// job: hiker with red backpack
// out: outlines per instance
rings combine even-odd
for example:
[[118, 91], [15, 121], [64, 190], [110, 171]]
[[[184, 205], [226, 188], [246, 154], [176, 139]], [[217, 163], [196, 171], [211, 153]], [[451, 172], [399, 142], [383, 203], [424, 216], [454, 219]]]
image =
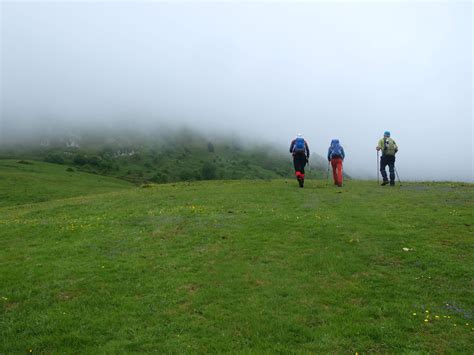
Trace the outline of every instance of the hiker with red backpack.
[[343, 171], [342, 167], [345, 156], [345, 152], [338, 139], [333, 139], [328, 150], [327, 158], [329, 163], [330, 162], [332, 166], [334, 183], [336, 185], [341, 188], [343, 181]]
[[304, 169], [309, 158], [310, 154], [309, 148], [307, 143], [303, 137], [302, 134], [298, 134], [297, 136], [291, 143], [289, 151], [293, 156], [293, 162], [295, 171], [295, 175], [298, 181], [300, 187], [303, 188], [304, 184], [305, 171]]

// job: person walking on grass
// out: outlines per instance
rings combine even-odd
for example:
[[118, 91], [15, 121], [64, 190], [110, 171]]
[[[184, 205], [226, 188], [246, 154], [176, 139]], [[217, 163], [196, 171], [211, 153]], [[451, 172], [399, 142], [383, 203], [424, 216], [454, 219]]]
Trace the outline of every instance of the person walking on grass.
[[376, 147], [377, 152], [381, 151], [382, 155], [380, 159], [380, 171], [383, 179], [382, 186], [388, 185], [389, 181], [387, 175], [386, 168], [387, 164], [389, 168], [390, 186], [395, 186], [395, 156], [398, 151], [398, 147], [395, 141], [390, 137], [390, 132], [385, 130], [384, 134], [384, 138], [380, 139]]
[[309, 147], [307, 143], [303, 137], [302, 134], [298, 134], [297, 136], [291, 143], [289, 151], [293, 156], [293, 162], [295, 171], [295, 175], [300, 187], [302, 188], [304, 187], [305, 167], [310, 155]]
[[345, 157], [345, 152], [338, 139], [333, 139], [328, 150], [327, 159], [331, 163], [332, 167], [333, 174], [334, 184], [341, 187], [343, 182], [343, 161]]

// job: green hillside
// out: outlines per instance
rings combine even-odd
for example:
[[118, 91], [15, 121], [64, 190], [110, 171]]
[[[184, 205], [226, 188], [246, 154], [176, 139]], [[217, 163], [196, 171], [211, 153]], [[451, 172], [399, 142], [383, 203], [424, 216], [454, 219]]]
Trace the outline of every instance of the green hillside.
[[[0, 146], [0, 158], [39, 160], [72, 167], [76, 170], [114, 177], [138, 184], [151, 182], [156, 183], [165, 183], [183, 181], [244, 179], [271, 179], [292, 177], [294, 172], [290, 154], [267, 144], [244, 142], [235, 138], [225, 137], [211, 139], [189, 130], [165, 132], [125, 132], [106, 130], [102, 133], [92, 132], [78, 132], [73, 135], [57, 135], [26, 141], [22, 145]], [[326, 161], [314, 154], [311, 159], [312, 168], [307, 179], [322, 177], [325, 173]]]
[[[0, 212], [0, 353], [108, 353], [153, 352], [164, 353], [221, 352], [414, 353], [466, 353], [474, 348], [474, 258], [473, 207], [474, 189], [472, 184], [428, 183], [382, 188], [374, 182], [350, 181], [340, 190], [321, 180], [308, 181], [304, 189], [298, 188], [295, 180], [201, 181], [128, 188], [127, 183], [74, 172], [70, 181], [64, 167], [45, 164], [22, 165], [10, 160], [0, 164], [0, 186], [3, 206]], [[28, 188], [37, 192], [24, 194]]]
[[133, 186], [127, 182], [107, 177], [80, 172], [65, 166], [35, 161], [15, 160], [0, 160], [0, 207], [20, 204], [40, 202], [45, 201], [92, 194], [104, 193], [129, 188]]

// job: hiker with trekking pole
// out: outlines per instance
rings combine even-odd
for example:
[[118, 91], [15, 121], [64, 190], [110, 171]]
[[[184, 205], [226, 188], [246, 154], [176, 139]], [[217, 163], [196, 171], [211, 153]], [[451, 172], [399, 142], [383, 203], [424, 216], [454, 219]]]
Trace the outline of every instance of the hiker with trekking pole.
[[[343, 161], [345, 157], [345, 152], [338, 139], [333, 139], [328, 150], [327, 158], [330, 163], [332, 167], [334, 184], [341, 188], [343, 182]], [[329, 163], [328, 165], [328, 176], [329, 174]]]
[[[384, 138], [380, 139], [376, 147], [377, 153], [377, 162], [379, 162], [379, 154], [381, 151], [382, 155], [380, 158], [380, 172], [382, 176], [383, 181], [381, 185], [384, 186], [389, 184], [389, 181], [387, 176], [386, 167], [388, 164], [389, 170], [390, 186], [395, 186], [395, 156], [398, 151], [398, 147], [395, 141], [390, 137], [390, 132], [385, 130], [384, 134]], [[400, 178], [399, 180], [401, 185]]]
[[296, 138], [291, 142], [289, 151], [293, 156], [293, 163], [295, 171], [295, 175], [300, 187], [302, 188], [304, 187], [305, 167], [309, 160], [310, 153], [309, 148], [307, 143], [303, 137], [302, 134], [298, 134]]

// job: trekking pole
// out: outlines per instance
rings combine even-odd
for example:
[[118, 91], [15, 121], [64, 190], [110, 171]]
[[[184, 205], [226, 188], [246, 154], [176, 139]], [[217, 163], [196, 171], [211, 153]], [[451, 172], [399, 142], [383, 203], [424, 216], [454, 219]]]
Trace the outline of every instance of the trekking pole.
[[377, 182], [378, 186], [380, 184], [379, 177], [380, 170], [379, 167], [379, 152], [377, 149]]
[[398, 180], [399, 181], [399, 185], [402, 186], [402, 183], [401, 183], [397, 169], [394, 167], [395, 172]]
[[343, 181], [343, 185], [345, 185], [346, 179], [344, 177], [344, 172], [343, 163], [341, 163], [341, 180]]
[[329, 173], [330, 163], [328, 160], [327, 175], [327, 186], [329, 183]]

